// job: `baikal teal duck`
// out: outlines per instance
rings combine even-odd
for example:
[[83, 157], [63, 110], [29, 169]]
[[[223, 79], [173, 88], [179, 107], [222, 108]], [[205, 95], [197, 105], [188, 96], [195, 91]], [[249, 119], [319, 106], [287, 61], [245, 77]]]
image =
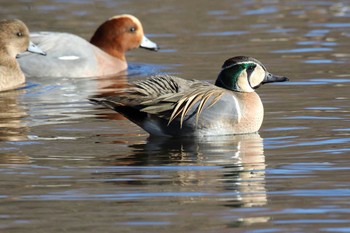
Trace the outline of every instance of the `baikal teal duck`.
[[152, 136], [165, 136], [174, 137], [193, 136], [197, 137], [219, 135], [230, 135], [254, 133], [259, 130], [263, 122], [264, 110], [261, 100], [255, 90], [263, 84], [288, 81], [288, 77], [272, 75], [260, 61], [250, 57], [238, 56], [225, 61], [214, 85], [207, 82], [196, 80], [187, 80], [177, 77], [166, 75], [156, 75], [144, 80], [135, 82], [115, 95], [104, 98], [96, 98], [91, 101], [112, 109], [120, 113], [146, 131]]

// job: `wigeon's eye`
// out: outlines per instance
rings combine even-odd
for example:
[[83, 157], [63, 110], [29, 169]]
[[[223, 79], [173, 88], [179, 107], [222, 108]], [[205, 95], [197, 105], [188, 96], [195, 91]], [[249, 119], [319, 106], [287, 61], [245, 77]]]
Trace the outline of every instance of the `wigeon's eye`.
[[131, 32], [135, 32], [136, 30], [136, 28], [134, 27], [132, 27], [128, 30]]
[[17, 37], [22, 37], [23, 35], [23, 33], [22, 32], [18, 32], [16, 33]]

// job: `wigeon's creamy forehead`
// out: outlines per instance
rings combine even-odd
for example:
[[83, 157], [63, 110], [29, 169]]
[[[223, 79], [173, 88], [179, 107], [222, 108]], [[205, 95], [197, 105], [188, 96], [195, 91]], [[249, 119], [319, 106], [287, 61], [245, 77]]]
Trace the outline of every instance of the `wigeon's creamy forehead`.
[[119, 15], [111, 17], [109, 20], [117, 19], [122, 18], [128, 18], [138, 25], [138, 26], [142, 27], [141, 22], [140, 23], [139, 19], [132, 15], [126, 14], [121, 14], [123, 15]]

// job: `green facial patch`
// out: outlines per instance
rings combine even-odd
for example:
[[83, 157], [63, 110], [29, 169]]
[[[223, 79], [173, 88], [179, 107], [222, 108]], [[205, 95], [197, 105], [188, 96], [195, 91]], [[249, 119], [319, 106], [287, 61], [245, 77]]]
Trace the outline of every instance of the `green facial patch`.
[[245, 70], [252, 69], [256, 68], [254, 63], [239, 63], [234, 65], [233, 65], [223, 69], [220, 73], [216, 81], [215, 85], [226, 89], [233, 90], [237, 90], [237, 86], [236, 86], [238, 79], [241, 74], [242, 71]]

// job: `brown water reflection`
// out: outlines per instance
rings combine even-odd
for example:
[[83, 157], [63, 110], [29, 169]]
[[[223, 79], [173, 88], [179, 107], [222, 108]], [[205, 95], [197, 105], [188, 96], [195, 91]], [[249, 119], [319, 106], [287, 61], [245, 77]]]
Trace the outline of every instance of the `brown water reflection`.
[[[88, 39], [98, 25], [111, 16], [123, 13], [135, 14], [142, 22], [148, 37], [160, 45], [161, 49], [157, 54], [135, 49], [126, 55], [131, 67], [123, 77], [113, 77], [102, 79], [30, 79], [23, 90], [3, 93], [0, 98], [0, 231], [9, 232], [193, 232], [349, 232], [349, 144], [350, 140], [349, 69], [350, 5], [346, 0], [324, 1], [259, 1], [182, 1], [141, 1], [137, 0], [67, 1], [46, 0], [18, 2], [4, 0], [0, 12], [3, 17], [18, 17], [25, 21], [32, 31], [45, 30], [72, 32]], [[108, 110], [89, 104], [87, 97], [110, 94], [115, 88], [156, 73], [169, 73], [190, 79], [215, 80], [223, 60], [236, 55], [250, 55], [262, 61], [268, 68], [289, 77], [291, 82], [277, 85], [263, 86], [257, 90], [265, 106], [265, 119], [259, 134], [232, 138], [217, 138], [200, 141], [151, 140], [146, 133], [133, 124]]]
[[22, 119], [28, 116], [26, 110], [18, 98], [21, 95], [26, 91], [23, 90], [17, 90], [13, 91], [4, 92], [0, 93], [0, 141], [16, 141], [27, 140], [27, 135], [28, 129]]

